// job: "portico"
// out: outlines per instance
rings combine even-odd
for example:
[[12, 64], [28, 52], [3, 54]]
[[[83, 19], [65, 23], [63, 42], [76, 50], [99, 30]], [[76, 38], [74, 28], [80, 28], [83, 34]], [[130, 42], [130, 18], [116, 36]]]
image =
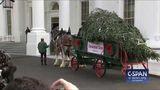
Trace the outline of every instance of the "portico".
[[[1, 19], [0, 24], [0, 32], [1, 30], [0, 36], [2, 40], [0, 41], [5, 41], [9, 40], [6, 38], [10, 38], [11, 41], [20, 42], [25, 42], [25, 31], [26, 27], [28, 27], [34, 31], [34, 32], [38, 30], [43, 31], [50, 32], [52, 28], [52, 25], [51, 18], [55, 18], [57, 19], [53, 19], [59, 26], [59, 28], [62, 28], [66, 30], [70, 27], [73, 34], [76, 34], [81, 26], [82, 22], [84, 22], [83, 17], [82, 19], [83, 12], [82, 7], [84, 7], [82, 4], [83, 1], [89, 2], [88, 8], [90, 12], [96, 8], [99, 8], [106, 9], [109, 11], [113, 11], [117, 13], [120, 17], [125, 18], [124, 15], [124, 4], [129, 0], [105, 0], [107, 1], [101, 0], [55, 0], [43, 1], [43, 5], [39, 4], [42, 6], [38, 6], [37, 9], [34, 8], [36, 4], [32, 4], [37, 1], [35, 0], [24, 0], [26, 1], [21, 0], [21, 1], [16, 0], [13, 4], [13, 8], [9, 9], [3, 8], [2, 4], [1, 6], [0, 4], [0, 15]], [[132, 0], [134, 3], [134, 25], [142, 31], [140, 31], [146, 39], [149, 46], [153, 48], [160, 48], [159, 46], [160, 42], [159, 38], [160, 34], [160, 9], [159, 11], [160, 5], [160, 1], [148, 1], [146, 0], [142, 1], [136, 0]], [[58, 9], [54, 10], [52, 10], [54, 6], [54, 2], [56, 6], [57, 5], [58, 5]], [[38, 3], [42, 3], [42, 1], [41, 0], [36, 2]], [[40, 15], [36, 14], [38, 13], [42, 13]], [[43, 16], [43, 20], [39, 20], [40, 18], [42, 19]], [[43, 11], [39, 10], [43, 8]], [[34, 17], [34, 13], [36, 13], [35, 15]]]
[[45, 42], [49, 45], [50, 40], [49, 33], [48, 34], [45, 30], [44, 23], [44, 0], [32, 0], [32, 12], [33, 22], [32, 20], [33, 25], [31, 33], [28, 33], [27, 49], [27, 53], [25, 54], [30, 55], [39, 55], [39, 53], [37, 47], [38, 43], [40, 42], [41, 38], [44, 38]]

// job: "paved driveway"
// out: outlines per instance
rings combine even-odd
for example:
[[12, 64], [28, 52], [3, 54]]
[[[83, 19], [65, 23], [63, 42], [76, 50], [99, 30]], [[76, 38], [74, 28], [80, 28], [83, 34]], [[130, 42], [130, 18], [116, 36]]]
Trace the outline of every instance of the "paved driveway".
[[52, 59], [48, 59], [48, 65], [46, 66], [41, 66], [40, 64], [39, 57], [23, 56], [12, 56], [13, 61], [16, 66], [17, 66], [17, 70], [15, 74], [15, 77], [28, 76], [36, 78], [50, 84], [54, 81], [60, 78], [63, 78], [73, 83], [78, 86], [80, 90], [160, 90], [160, 77], [150, 77], [150, 82], [148, 83], [126, 83], [124, 79], [122, 78], [120, 70], [107, 69], [105, 77], [100, 79], [96, 77], [96, 76], [93, 69], [91, 67], [83, 68], [80, 69], [76, 72], [71, 71], [69, 68], [63, 68], [55, 67], [51, 64], [53, 64], [53, 60]]

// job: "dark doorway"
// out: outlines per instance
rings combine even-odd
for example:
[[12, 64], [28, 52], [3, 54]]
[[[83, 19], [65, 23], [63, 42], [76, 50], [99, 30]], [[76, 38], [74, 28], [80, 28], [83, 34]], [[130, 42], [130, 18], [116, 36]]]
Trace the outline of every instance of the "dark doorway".
[[59, 18], [57, 17], [52, 17], [51, 20], [51, 35], [50, 48], [50, 54], [53, 55], [54, 55], [54, 42], [53, 41], [55, 34], [59, 29]]
[[58, 27], [59, 25], [59, 18], [57, 17], [52, 17], [51, 20], [51, 26], [52, 30]]

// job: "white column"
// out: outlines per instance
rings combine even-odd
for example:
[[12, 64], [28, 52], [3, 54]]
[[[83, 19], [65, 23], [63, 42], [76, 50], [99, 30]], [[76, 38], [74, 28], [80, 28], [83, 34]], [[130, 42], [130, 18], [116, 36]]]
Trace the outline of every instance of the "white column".
[[77, 34], [79, 29], [81, 26], [81, 1], [79, 0], [71, 0], [70, 3], [70, 23], [71, 33], [73, 34]]
[[32, 6], [31, 3], [32, 2], [26, 1], [25, 2], [25, 26], [31, 28], [32, 28], [32, 23], [31, 19], [32, 15], [31, 10], [32, 7], [30, 6]]
[[6, 18], [6, 12], [2, 5], [0, 5], [0, 38], [2, 35], [2, 37], [6, 35], [7, 28], [5, 27], [7, 27]]
[[45, 31], [44, 24], [44, 0], [32, 0], [32, 10], [33, 22], [32, 20], [33, 24], [33, 29], [32, 27], [33, 32], [37, 32], [35, 31], [41, 32], [45, 32], [44, 29]]
[[14, 2], [13, 9], [11, 9], [12, 15], [12, 34], [14, 37], [14, 41], [17, 42], [25, 42], [25, 28], [26, 30], [25, 23], [25, 13], [24, 15], [25, 10], [24, 12], [25, 9], [24, 4], [25, 6], [24, 1], [20, 1], [18, 0]]
[[70, 0], [59, 0], [59, 26], [60, 30], [62, 27], [64, 30], [68, 30], [68, 29], [70, 26]]
[[[20, 19], [19, 21], [20, 18], [18, 17], [22, 16], [19, 14], [23, 13], [19, 11], [20, 7], [19, 6], [20, 2], [18, 1], [16, 1], [13, 6], [12, 13], [12, 34], [14, 37], [15, 42], [20, 42], [20, 28], [19, 30], [20, 24], [19, 26], [20, 22], [19, 23]], [[22, 21], [21, 23], [23, 23]]]
[[[49, 35], [50, 34], [45, 31], [44, 22], [44, 0], [32, 0], [32, 13], [33, 21], [32, 19], [33, 25], [31, 33], [28, 34], [27, 50], [27, 55], [39, 55], [38, 48], [37, 48], [39, 41], [40, 43], [41, 38], [44, 38], [45, 41], [48, 45], [50, 41]], [[49, 54], [49, 50], [48, 48], [48, 53], [46, 54]]]

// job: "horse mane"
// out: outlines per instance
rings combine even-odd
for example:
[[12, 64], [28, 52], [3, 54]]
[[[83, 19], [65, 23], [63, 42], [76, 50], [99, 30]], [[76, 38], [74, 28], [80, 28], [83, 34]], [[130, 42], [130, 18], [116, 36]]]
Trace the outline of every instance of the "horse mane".
[[65, 31], [60, 31], [55, 35], [54, 40], [56, 40], [58, 36], [61, 37], [65, 34], [67, 34], [67, 32]]
[[60, 33], [60, 32], [56, 34], [54, 38], [54, 40], [56, 40]]

